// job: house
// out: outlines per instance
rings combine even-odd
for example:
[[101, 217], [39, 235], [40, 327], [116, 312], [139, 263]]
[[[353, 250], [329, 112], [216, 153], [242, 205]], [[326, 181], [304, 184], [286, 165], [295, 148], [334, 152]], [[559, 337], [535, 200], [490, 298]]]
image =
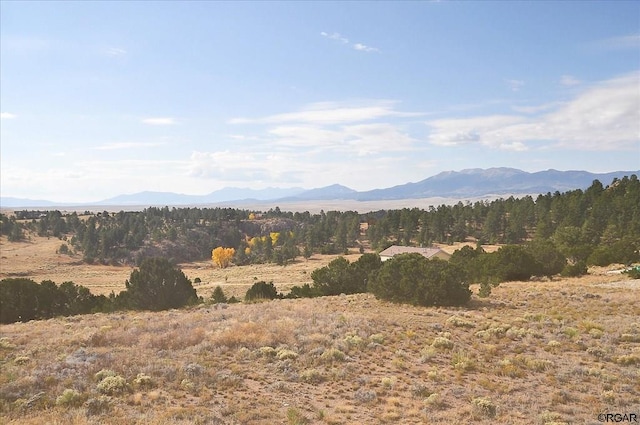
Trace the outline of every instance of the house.
[[393, 245], [379, 253], [381, 260], [384, 261], [394, 257], [396, 255], [408, 253], [418, 253], [422, 255], [428, 259], [434, 258], [438, 258], [444, 260], [450, 260], [451, 255], [445, 252], [437, 247], [413, 247]]

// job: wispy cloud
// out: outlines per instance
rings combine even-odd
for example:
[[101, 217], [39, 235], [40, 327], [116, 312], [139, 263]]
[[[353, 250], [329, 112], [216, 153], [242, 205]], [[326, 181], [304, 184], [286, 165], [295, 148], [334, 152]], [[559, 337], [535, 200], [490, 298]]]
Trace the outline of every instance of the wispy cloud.
[[191, 154], [188, 169], [188, 176], [232, 182], [251, 182], [270, 181], [294, 183], [300, 180], [298, 176], [305, 172], [304, 165], [296, 159], [297, 155], [290, 153], [280, 153], [255, 151], [253, 152], [224, 150], [226, 151], [206, 152], [196, 151]]
[[[245, 136], [241, 131], [232, 135], [233, 140], [250, 141], [250, 143], [235, 143], [223, 151], [211, 152], [194, 152], [191, 157], [190, 176], [206, 179], [249, 181], [269, 181], [289, 184], [304, 182], [312, 186], [334, 183], [351, 174], [350, 181], [357, 180], [362, 187], [374, 186], [373, 180], [378, 179], [389, 182], [388, 174], [394, 161], [403, 161], [400, 157], [421, 148], [419, 141], [410, 132], [416, 116], [425, 117], [423, 113], [401, 111], [397, 109], [398, 102], [390, 100], [369, 100], [357, 102], [324, 102], [310, 104], [300, 110], [251, 119], [235, 119], [230, 121], [241, 129], [251, 124], [251, 133]], [[381, 175], [371, 176], [371, 169]], [[352, 173], [361, 173], [355, 178]]]
[[345, 37], [344, 37], [339, 33], [335, 32], [330, 34], [324, 31], [320, 33], [321, 35], [322, 36], [332, 40], [334, 40], [344, 44], [348, 44], [349, 40]]
[[9, 120], [14, 119], [18, 116], [16, 115], [11, 113], [5, 112], [1, 112], [0, 115], [0, 119], [5, 120]]
[[573, 86], [581, 84], [581, 81], [579, 80], [575, 77], [570, 75], [563, 75], [560, 80], [560, 84], [566, 86]]
[[640, 33], [629, 35], [614, 37], [598, 41], [596, 44], [598, 47], [611, 50], [626, 49], [640, 49]]
[[160, 125], [158, 126], [167, 125], [173, 125], [177, 124], [176, 120], [174, 118], [168, 117], [154, 117], [152, 118], [147, 118], [142, 120], [142, 123], [150, 125]]
[[509, 80], [505, 80], [508, 86], [512, 91], [516, 92], [520, 90], [525, 84], [523, 80], [507, 79]]
[[558, 102], [545, 103], [545, 104], [529, 106], [513, 106], [512, 109], [517, 112], [528, 114], [533, 114], [551, 110], [558, 107], [561, 104]]
[[95, 147], [94, 150], [120, 150], [124, 149], [147, 148], [161, 146], [167, 143], [153, 142], [117, 142], [115, 143], [110, 143]]
[[513, 115], [485, 116], [470, 118], [438, 120], [426, 122], [431, 129], [429, 140], [434, 145], [455, 146], [470, 144], [479, 144], [492, 148], [508, 150], [525, 150], [542, 146], [596, 151], [637, 149], [640, 138], [640, 93], [637, 89], [640, 83], [640, 73], [633, 73], [622, 77], [606, 81], [591, 87], [569, 102], [558, 105], [547, 114], [535, 116]]
[[366, 45], [362, 43], [351, 43], [349, 39], [337, 32], [329, 33], [323, 31], [319, 34], [324, 37], [338, 42], [342, 44], [347, 45], [353, 49], [358, 51], [367, 52], [377, 52], [381, 51], [378, 48]]
[[122, 56], [127, 54], [127, 51], [124, 49], [116, 47], [111, 47], [107, 49], [106, 53], [110, 56]]
[[425, 114], [419, 113], [395, 111], [394, 107], [397, 102], [386, 100], [376, 100], [374, 101], [364, 102], [357, 104], [341, 102], [324, 102], [314, 103], [309, 105], [301, 111], [283, 113], [255, 119], [243, 118], [235, 118], [229, 121], [232, 124], [265, 123], [285, 123], [289, 122], [331, 124], [366, 121], [377, 119], [384, 117], [405, 117], [420, 116]]

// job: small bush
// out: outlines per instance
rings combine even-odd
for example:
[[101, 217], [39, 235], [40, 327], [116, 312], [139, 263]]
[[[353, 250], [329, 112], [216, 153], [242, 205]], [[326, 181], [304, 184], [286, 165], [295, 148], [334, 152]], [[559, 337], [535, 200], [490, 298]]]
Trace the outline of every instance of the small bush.
[[87, 412], [87, 416], [93, 416], [107, 413], [111, 410], [112, 406], [111, 405], [110, 398], [105, 396], [101, 396], [97, 398], [92, 398], [86, 401], [85, 406]]
[[212, 294], [211, 298], [213, 303], [217, 304], [222, 303], [227, 303], [228, 299], [224, 293], [223, 289], [219, 286], [216, 286]]
[[253, 284], [250, 289], [246, 292], [245, 297], [245, 301], [273, 300], [279, 297], [277, 290], [275, 286], [272, 282], [267, 283], [263, 281], [260, 281]]
[[259, 354], [264, 357], [275, 357], [277, 353], [276, 349], [272, 347], [268, 346], [263, 346], [258, 349]]
[[299, 410], [293, 407], [289, 407], [287, 411], [287, 416], [288, 424], [291, 425], [304, 425], [309, 423], [309, 419], [304, 416]]
[[126, 380], [122, 377], [118, 375], [114, 376], [108, 376], [101, 380], [97, 385], [97, 390], [101, 393], [107, 395], [117, 395], [126, 392], [128, 388]]
[[474, 323], [460, 316], [451, 316], [448, 320], [447, 318], [447, 323], [448, 323], [456, 327], [473, 328], [477, 325]]
[[341, 362], [345, 360], [346, 356], [346, 354], [340, 350], [335, 348], [331, 348], [325, 351], [324, 351], [322, 355], [321, 354], [321, 359], [326, 362], [332, 362], [336, 361]]
[[372, 402], [376, 400], [377, 396], [376, 392], [372, 390], [368, 390], [364, 388], [359, 388], [354, 394], [354, 400], [359, 403], [363, 404], [367, 404]]
[[315, 369], [310, 369], [304, 371], [300, 373], [300, 379], [304, 382], [314, 384], [321, 383], [324, 379], [324, 378], [321, 372]]
[[631, 279], [640, 279], [640, 266], [636, 266], [623, 272], [624, 273]]
[[615, 359], [616, 363], [627, 366], [630, 365], [640, 364], [640, 358], [638, 355], [632, 354], [628, 354], [630, 355], [624, 355], [620, 356]]
[[560, 276], [567, 277], [576, 277], [588, 274], [587, 273], [587, 268], [586, 263], [582, 262], [578, 262], [574, 264], [567, 264], [563, 269]]
[[30, 362], [31, 359], [27, 356], [19, 356], [14, 359], [14, 363], [17, 365], [24, 365]]
[[438, 408], [444, 405], [442, 398], [439, 393], [434, 393], [427, 396], [424, 400], [425, 407], [426, 406], [432, 408]]
[[288, 349], [279, 349], [276, 356], [278, 360], [292, 359], [292, 360], [297, 358], [298, 357], [298, 353]]
[[138, 387], [143, 388], [151, 388], [154, 386], [154, 382], [150, 376], [140, 372], [134, 380], [134, 384]]
[[373, 334], [369, 336], [370, 341], [377, 344], [383, 344], [384, 342], [384, 335], [377, 333], [378, 334]]
[[73, 389], [65, 389], [62, 394], [56, 398], [56, 405], [60, 406], [77, 407], [83, 404], [83, 398], [79, 392]]
[[431, 345], [432, 347], [440, 349], [452, 349], [454, 345], [452, 341], [445, 337], [441, 336], [435, 338]]
[[113, 370], [107, 369], [102, 369], [94, 375], [96, 381], [99, 382], [106, 378], [107, 377], [112, 377], [117, 375]]
[[490, 399], [482, 397], [474, 398], [471, 402], [473, 406], [473, 412], [474, 416], [478, 418], [483, 417], [487, 417], [492, 418], [496, 416], [497, 411], [496, 407]]

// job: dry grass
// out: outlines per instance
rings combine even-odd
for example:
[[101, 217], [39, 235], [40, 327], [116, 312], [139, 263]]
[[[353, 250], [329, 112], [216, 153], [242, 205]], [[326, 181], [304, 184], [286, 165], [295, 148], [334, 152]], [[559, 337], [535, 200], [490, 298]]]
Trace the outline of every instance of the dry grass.
[[[300, 300], [282, 300], [246, 305], [202, 306], [180, 311], [99, 314], [4, 325], [0, 329], [0, 422], [10, 424], [212, 424], [332, 424], [511, 423], [515, 424], [596, 423], [598, 412], [638, 412], [640, 408], [640, 319], [638, 315], [639, 284], [599, 268], [592, 276], [548, 282], [506, 283], [497, 287], [488, 301], [474, 298], [468, 308], [425, 308], [388, 304], [365, 294]], [[325, 258], [284, 267], [262, 266], [217, 270], [192, 266], [202, 280], [214, 284], [226, 275], [228, 281], [251, 285], [254, 279], [271, 280], [260, 272], [292, 273], [288, 280], [273, 277], [274, 283], [302, 284], [314, 268], [331, 260]]]
[[[65, 281], [70, 281], [88, 288], [95, 294], [107, 295], [112, 292], [118, 293], [125, 289], [125, 281], [129, 278], [133, 268], [128, 266], [91, 265], [83, 263], [81, 255], [70, 256], [56, 253], [63, 241], [57, 238], [39, 237], [31, 234], [29, 241], [14, 243], [8, 242], [6, 237], [0, 237], [0, 279], [15, 277], [30, 278], [37, 282], [48, 279], [60, 284]], [[328, 256], [314, 255], [309, 260], [301, 259], [286, 266], [279, 266], [275, 264], [263, 264], [221, 269], [214, 267], [210, 260], [179, 265], [183, 272], [193, 281], [199, 277], [202, 283], [194, 284], [200, 296], [209, 297], [216, 286], [221, 286], [227, 296], [235, 296], [241, 299], [256, 280], [273, 281], [280, 291], [288, 291], [293, 285], [312, 284], [310, 272], [326, 265], [338, 255]], [[346, 256], [351, 262], [359, 258], [359, 253]]]

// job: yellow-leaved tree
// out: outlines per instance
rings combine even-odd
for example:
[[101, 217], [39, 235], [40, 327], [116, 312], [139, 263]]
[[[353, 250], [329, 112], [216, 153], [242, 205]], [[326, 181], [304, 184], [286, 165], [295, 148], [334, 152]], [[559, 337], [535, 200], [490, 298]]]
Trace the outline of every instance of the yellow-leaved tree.
[[229, 266], [235, 254], [235, 249], [233, 248], [218, 247], [212, 250], [212, 260], [215, 266], [217, 266], [221, 268], [225, 268]]

